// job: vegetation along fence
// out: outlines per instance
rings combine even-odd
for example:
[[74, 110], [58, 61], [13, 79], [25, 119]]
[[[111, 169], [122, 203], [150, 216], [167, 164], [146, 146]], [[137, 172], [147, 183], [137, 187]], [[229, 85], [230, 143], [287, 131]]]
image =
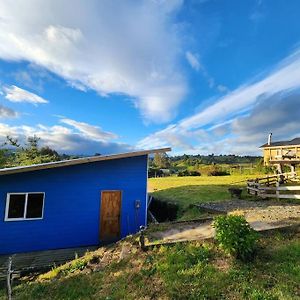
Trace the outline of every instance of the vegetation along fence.
[[252, 180], [248, 180], [247, 185], [247, 190], [249, 194], [255, 195], [262, 198], [267, 198], [290, 199], [300, 199], [300, 177], [295, 173], [282, 173], [284, 174], [279, 174], [256, 179]]

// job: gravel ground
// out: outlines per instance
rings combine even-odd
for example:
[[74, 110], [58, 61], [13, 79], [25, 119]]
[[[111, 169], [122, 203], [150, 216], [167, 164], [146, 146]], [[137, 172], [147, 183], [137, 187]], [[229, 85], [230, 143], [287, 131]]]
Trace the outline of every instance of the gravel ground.
[[286, 203], [281, 203], [273, 201], [256, 201], [236, 200], [231, 201], [208, 203], [196, 205], [201, 209], [218, 212], [233, 214], [243, 214], [248, 221], [262, 221], [270, 223], [278, 222], [291, 220], [300, 220], [300, 204]]

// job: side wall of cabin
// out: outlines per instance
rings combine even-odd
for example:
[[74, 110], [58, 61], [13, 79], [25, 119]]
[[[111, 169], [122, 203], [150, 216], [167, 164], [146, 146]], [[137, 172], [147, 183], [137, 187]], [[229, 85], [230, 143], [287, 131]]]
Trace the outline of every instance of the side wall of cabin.
[[[121, 237], [138, 231], [140, 225], [146, 225], [147, 167], [147, 155], [136, 157], [117, 159], [64, 167], [0, 176], [0, 254], [12, 253], [83, 246], [99, 244], [100, 213], [101, 201], [101, 190], [122, 190], [121, 221]], [[43, 220], [5, 221], [5, 210], [7, 193], [15, 193], [18, 192], [45, 192]], [[135, 200], [141, 200], [141, 208], [135, 207]]]

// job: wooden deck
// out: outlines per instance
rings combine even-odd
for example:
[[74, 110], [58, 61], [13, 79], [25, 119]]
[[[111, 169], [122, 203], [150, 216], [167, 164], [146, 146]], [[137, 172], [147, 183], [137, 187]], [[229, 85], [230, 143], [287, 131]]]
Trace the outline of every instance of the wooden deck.
[[0, 255], [0, 280], [6, 276], [8, 260], [9, 256], [13, 257], [12, 258], [12, 269], [16, 277], [23, 274], [32, 271], [32, 272], [44, 269], [50, 269], [51, 267], [60, 265], [77, 257], [83, 256], [87, 251], [92, 251], [97, 249], [97, 246], [90, 246], [88, 247], [72, 248], [42, 251], [38, 251], [25, 253], [21, 253], [10, 255]]

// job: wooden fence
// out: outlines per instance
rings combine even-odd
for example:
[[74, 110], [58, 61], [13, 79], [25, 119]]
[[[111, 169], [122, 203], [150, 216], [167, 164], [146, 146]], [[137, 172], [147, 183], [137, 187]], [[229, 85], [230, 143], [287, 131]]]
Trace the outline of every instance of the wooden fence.
[[[263, 177], [252, 180], [248, 180], [247, 185], [247, 190], [249, 194], [255, 195], [262, 198], [266, 198], [289, 199], [300, 199], [300, 179], [295, 173], [285, 173], [281, 174]], [[290, 184], [295, 183], [295, 186]], [[296, 185], [297, 182], [299, 185]]]

